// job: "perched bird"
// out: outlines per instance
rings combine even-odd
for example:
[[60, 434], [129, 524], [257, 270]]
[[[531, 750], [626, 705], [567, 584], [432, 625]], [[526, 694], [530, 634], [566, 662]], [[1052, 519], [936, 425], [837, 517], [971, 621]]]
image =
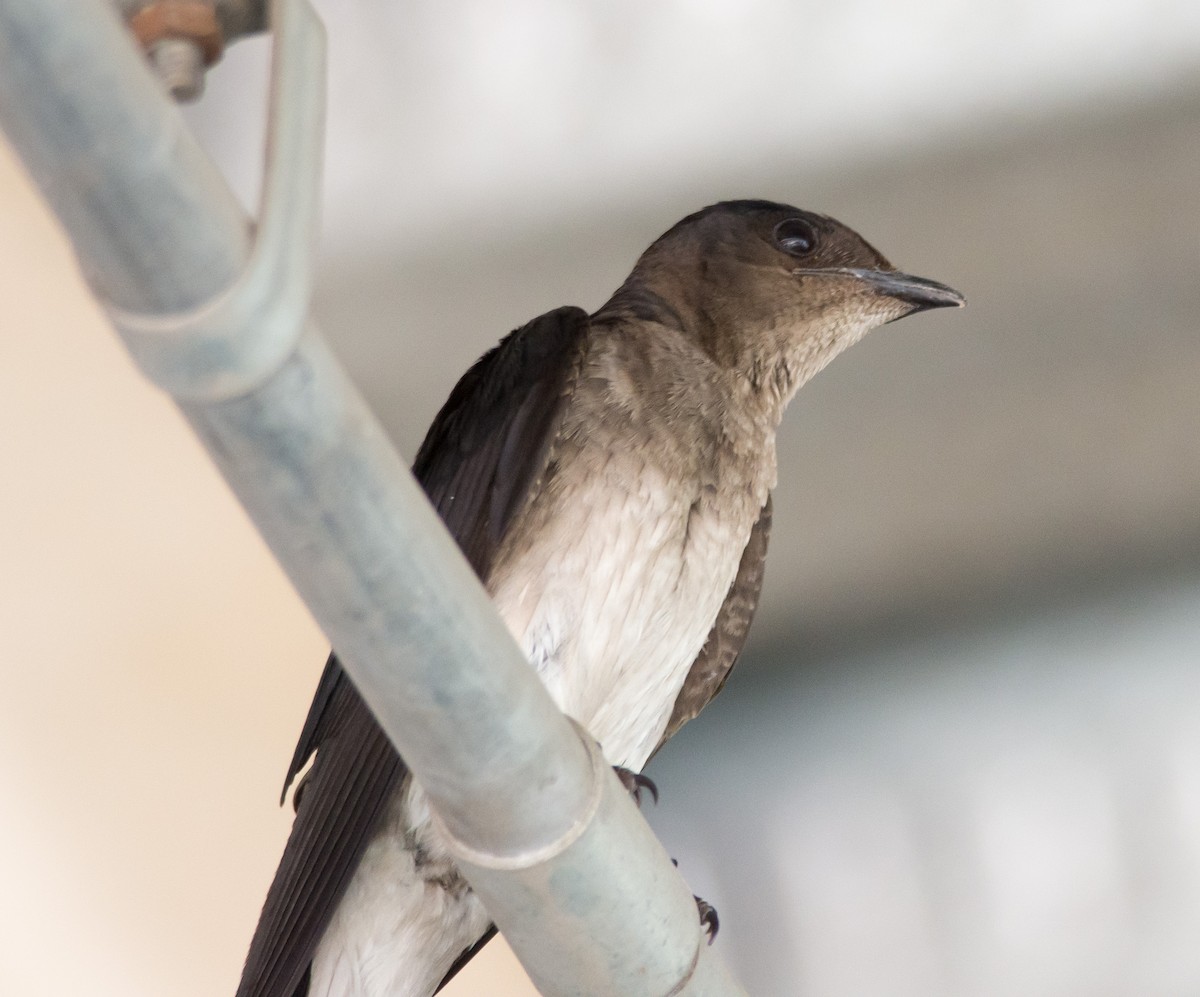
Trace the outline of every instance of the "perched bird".
[[[745, 639], [760, 591], [776, 475], [775, 432], [787, 403], [801, 385], [872, 328], [920, 310], [964, 304], [961, 294], [941, 284], [899, 272], [856, 233], [831, 218], [765, 200], [722, 202], [686, 217], [652, 244], [610, 300], [591, 316], [577, 307], [559, 307], [513, 332], [467, 371], [434, 421], [414, 463], [414, 473], [486, 588], [502, 618], [559, 706], [598, 739], [609, 762], [635, 772], [721, 689]], [[302, 731], [283, 792], [315, 752], [315, 761], [296, 791], [296, 820], [247, 957], [238, 997], [427, 997], [491, 932], [490, 918], [441, 847], [423, 794], [332, 655]]]

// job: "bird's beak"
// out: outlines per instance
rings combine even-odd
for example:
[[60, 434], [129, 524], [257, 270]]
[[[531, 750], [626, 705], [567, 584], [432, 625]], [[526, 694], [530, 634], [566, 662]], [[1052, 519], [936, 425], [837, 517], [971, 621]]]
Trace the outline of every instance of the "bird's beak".
[[843, 276], [860, 281], [880, 294], [912, 305], [914, 311], [945, 307], [963, 307], [966, 302], [965, 297], [959, 292], [939, 282], [896, 271], [855, 268], [828, 268], [828, 269], [794, 270], [795, 275]]
[[860, 270], [859, 275], [863, 281], [877, 290], [881, 294], [913, 305], [915, 311], [946, 307], [963, 307], [966, 302], [965, 297], [959, 292], [939, 282], [896, 271]]

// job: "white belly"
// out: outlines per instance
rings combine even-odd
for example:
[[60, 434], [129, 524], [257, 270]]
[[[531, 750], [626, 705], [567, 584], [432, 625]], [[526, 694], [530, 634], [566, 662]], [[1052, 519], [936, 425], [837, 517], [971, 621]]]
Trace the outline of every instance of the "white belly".
[[750, 494], [732, 510], [726, 500], [722, 517], [715, 514], [710, 495], [700, 486], [669, 486], [661, 472], [634, 453], [606, 460], [601, 471], [570, 489], [570, 501], [552, 501], [552, 508], [538, 511], [534, 546], [515, 559], [502, 560], [493, 571], [489, 587], [498, 610], [561, 709], [582, 723], [601, 744], [609, 761], [637, 771], [657, 746], [689, 668], [698, 655], [730, 587], [759, 507]]

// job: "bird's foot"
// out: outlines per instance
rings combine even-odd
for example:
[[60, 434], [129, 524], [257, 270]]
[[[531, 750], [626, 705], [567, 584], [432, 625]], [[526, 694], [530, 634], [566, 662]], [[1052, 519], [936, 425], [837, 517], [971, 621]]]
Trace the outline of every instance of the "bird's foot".
[[696, 903], [701, 926], [707, 936], [708, 944], [712, 945], [717, 935], [719, 928], [719, 919], [716, 909], [706, 901], [699, 897], [694, 895], [694, 899]]
[[618, 766], [614, 766], [614, 771], [627, 792], [632, 796], [636, 804], [640, 807], [642, 800], [642, 791], [648, 792], [656, 805], [658, 801], [658, 792], [655, 783], [643, 774]]
[[[719, 930], [719, 919], [716, 909], [709, 903], [698, 896], [692, 895], [696, 903], [700, 922], [707, 937], [709, 946], [713, 943]], [[672, 857], [671, 862], [678, 869], [678, 861]]]

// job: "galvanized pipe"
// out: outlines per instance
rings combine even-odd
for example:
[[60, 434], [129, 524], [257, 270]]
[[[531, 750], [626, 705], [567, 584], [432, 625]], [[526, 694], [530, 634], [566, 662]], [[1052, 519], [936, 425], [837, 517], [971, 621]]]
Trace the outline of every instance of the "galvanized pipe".
[[[468, 876], [540, 988], [547, 994], [741, 994], [701, 937], [693, 899], [592, 743], [562, 717], [526, 663], [455, 545], [297, 302], [307, 298], [295, 266], [262, 263], [271, 225], [285, 225], [269, 198], [315, 184], [315, 172], [289, 188], [290, 157], [275, 157], [255, 256], [243, 214], [105, 3], [72, 0], [0, 0], [0, 124], [71, 236], [87, 279], [127, 334], [126, 343], [143, 367], [170, 390], [335, 647], [355, 682], [422, 785]], [[322, 52], [306, 3], [280, 6], [277, 48], [298, 57], [310, 99]], [[311, 142], [300, 99], [276, 76], [273, 142]]]

